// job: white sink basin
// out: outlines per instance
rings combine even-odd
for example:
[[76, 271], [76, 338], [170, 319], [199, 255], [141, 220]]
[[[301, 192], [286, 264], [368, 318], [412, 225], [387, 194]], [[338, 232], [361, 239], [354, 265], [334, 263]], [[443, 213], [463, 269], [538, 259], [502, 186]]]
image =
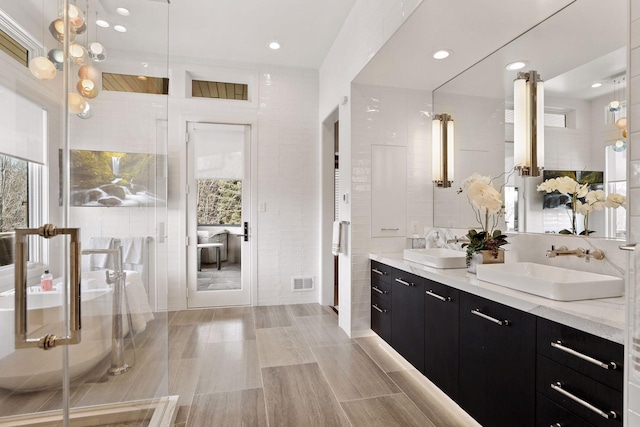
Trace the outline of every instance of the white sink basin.
[[616, 297], [624, 295], [624, 280], [617, 277], [527, 262], [517, 262], [519, 263], [495, 264], [485, 264], [477, 266], [477, 271], [476, 275], [478, 279], [520, 291], [559, 301], [570, 301], [601, 298]]
[[466, 256], [465, 252], [441, 248], [429, 248], [425, 249], [404, 249], [404, 259], [410, 261], [431, 267], [444, 269], [459, 268], [466, 268]]

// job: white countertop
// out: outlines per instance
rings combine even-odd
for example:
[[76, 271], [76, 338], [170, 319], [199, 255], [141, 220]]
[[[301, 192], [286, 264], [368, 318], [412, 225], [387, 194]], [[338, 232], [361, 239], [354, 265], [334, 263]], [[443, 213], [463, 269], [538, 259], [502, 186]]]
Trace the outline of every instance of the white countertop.
[[437, 269], [404, 260], [402, 253], [385, 253], [375, 254], [371, 253], [368, 258], [390, 266], [452, 287], [478, 296], [486, 298], [537, 316], [551, 320], [624, 345], [625, 331], [625, 297], [577, 301], [569, 302], [552, 300], [478, 280], [474, 274], [469, 273], [464, 269]]

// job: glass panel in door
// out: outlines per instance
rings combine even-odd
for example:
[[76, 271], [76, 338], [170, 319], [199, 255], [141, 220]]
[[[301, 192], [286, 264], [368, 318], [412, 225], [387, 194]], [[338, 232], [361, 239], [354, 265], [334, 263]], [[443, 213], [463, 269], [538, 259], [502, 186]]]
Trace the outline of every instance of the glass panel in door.
[[188, 196], [189, 260], [188, 281], [188, 307], [198, 307], [241, 305], [250, 305], [249, 267], [249, 202], [250, 198], [249, 159], [250, 127], [245, 125], [190, 123], [188, 135], [188, 176], [190, 190]]
[[[109, 423], [114, 412], [121, 414], [112, 423], [147, 423], [157, 409], [156, 401], [168, 402], [167, 309], [167, 95], [165, 90], [167, 73], [168, 4], [156, 1], [123, 0], [117, 5], [129, 9], [129, 34], [98, 28], [95, 19], [116, 14], [99, 0], [67, 1], [1, 2], [0, 12], [11, 20], [0, 20], [0, 29], [14, 36], [16, 43], [27, 45], [29, 60], [41, 56], [50, 58], [53, 72], [43, 58], [40, 68], [20, 66], [10, 54], [0, 53], [0, 89], [1, 93], [0, 120], [0, 168], [6, 165], [10, 193], [16, 198], [1, 197], [14, 208], [0, 209], [0, 216], [12, 222], [0, 234], [0, 316], [5, 344], [0, 350], [0, 423], [11, 424], [17, 415], [34, 425], [42, 425], [42, 414], [52, 412], [61, 418], [61, 425], [73, 425], [79, 416], [90, 420], [98, 410], [108, 414], [99, 424]], [[65, 337], [73, 330], [74, 300], [81, 311], [80, 343], [43, 350], [39, 348], [18, 349], [13, 345], [15, 256], [6, 240], [17, 240], [10, 228], [37, 228], [51, 223], [59, 229], [79, 230], [79, 299], [73, 298], [73, 265], [68, 261], [75, 250], [69, 236], [27, 237], [26, 260], [27, 338], [38, 338], [47, 334]], [[102, 72], [115, 72], [123, 76], [111, 81], [102, 78]], [[11, 170], [26, 169], [26, 196], [14, 189], [23, 187], [24, 173]], [[51, 280], [40, 281], [46, 269], [53, 276]], [[23, 147], [40, 147], [30, 153]], [[22, 213], [27, 222], [15, 220]], [[65, 61], [64, 51], [72, 55]]]

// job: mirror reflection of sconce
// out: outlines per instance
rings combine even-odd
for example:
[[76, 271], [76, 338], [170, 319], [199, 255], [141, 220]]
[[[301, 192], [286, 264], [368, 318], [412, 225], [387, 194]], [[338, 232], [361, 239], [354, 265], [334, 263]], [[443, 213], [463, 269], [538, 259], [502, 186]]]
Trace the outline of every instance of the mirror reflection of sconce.
[[432, 124], [432, 145], [433, 147], [432, 160], [433, 180], [437, 187], [446, 188], [450, 188], [454, 178], [454, 122], [450, 114], [444, 113], [435, 115]]
[[514, 82], [514, 157], [516, 168], [521, 176], [539, 176], [544, 166], [544, 84], [537, 72], [533, 70], [525, 73], [521, 71]]

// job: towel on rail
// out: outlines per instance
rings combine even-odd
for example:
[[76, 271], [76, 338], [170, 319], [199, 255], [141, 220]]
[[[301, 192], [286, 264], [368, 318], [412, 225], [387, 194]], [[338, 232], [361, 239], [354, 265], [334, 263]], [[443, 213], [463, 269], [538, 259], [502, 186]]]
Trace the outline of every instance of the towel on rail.
[[[147, 322], [153, 319], [154, 317], [148, 302], [148, 297], [143, 284], [139, 273], [134, 271], [126, 271], [127, 277], [126, 295], [131, 314], [134, 333], [138, 333], [145, 330]], [[126, 307], [123, 306], [122, 313], [126, 313]]]
[[122, 238], [121, 242], [123, 249], [123, 262], [126, 264], [143, 264], [144, 237], [129, 237], [127, 238]]
[[[90, 268], [91, 270], [100, 269], [110, 268], [112, 265], [112, 258], [110, 254], [91, 254], [89, 258]], [[91, 237], [89, 245], [91, 249], [112, 249], [113, 245], [113, 237]]]

